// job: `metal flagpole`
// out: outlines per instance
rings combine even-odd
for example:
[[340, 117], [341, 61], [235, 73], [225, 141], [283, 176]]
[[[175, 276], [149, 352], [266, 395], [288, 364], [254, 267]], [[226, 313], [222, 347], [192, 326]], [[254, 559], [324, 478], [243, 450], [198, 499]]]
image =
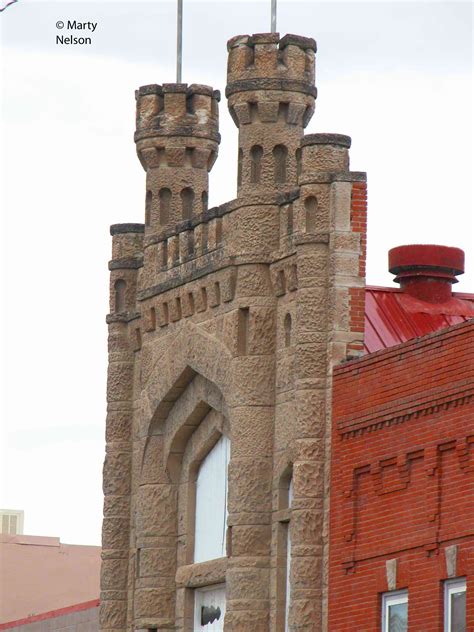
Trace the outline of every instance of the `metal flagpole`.
[[274, 33], [276, 32], [276, 28], [277, 8], [277, 0], [271, 0], [271, 32]]
[[177, 44], [176, 77], [176, 82], [181, 84], [182, 78], [182, 34], [183, 12], [183, 0], [177, 0]]

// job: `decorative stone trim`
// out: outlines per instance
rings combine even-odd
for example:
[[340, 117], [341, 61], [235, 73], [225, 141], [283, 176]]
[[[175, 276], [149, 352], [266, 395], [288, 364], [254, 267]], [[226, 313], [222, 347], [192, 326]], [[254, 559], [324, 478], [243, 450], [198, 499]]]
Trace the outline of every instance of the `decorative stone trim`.
[[366, 172], [319, 172], [301, 176], [298, 183], [301, 185], [317, 183], [349, 182], [366, 182], [367, 178]]
[[115, 313], [111, 313], [106, 316], [106, 323], [109, 324], [116, 322], [123, 322], [127, 323], [140, 318], [141, 314], [137, 311], [126, 311], [128, 312]]
[[111, 272], [112, 270], [125, 269], [138, 269], [143, 267], [143, 256], [137, 257], [118, 259], [111, 260], [108, 264], [108, 268]]
[[[236, 284], [236, 268], [234, 266], [225, 270], [223, 274], [210, 276], [205, 273], [206, 282], [197, 284], [190, 288], [187, 283], [182, 286], [182, 291], [177, 295], [169, 297], [165, 296], [156, 304], [146, 306], [143, 316], [146, 324], [145, 331], [153, 331], [156, 327], [155, 323], [161, 328], [172, 322], [177, 322], [183, 318], [187, 318], [197, 313], [205, 312], [209, 308], [215, 308], [234, 299]], [[149, 310], [154, 310], [155, 322]]]
[[375, 413], [369, 418], [360, 419], [349, 425], [346, 421], [337, 428], [342, 439], [348, 439], [393, 425], [405, 422], [411, 419], [433, 414], [441, 410], [447, 410], [450, 408], [469, 403], [474, 396], [474, 386], [466, 391], [466, 385], [461, 384], [454, 390], [446, 394], [431, 398], [427, 401], [415, 403], [411, 406], [407, 404], [405, 410], [395, 409], [385, 414]]
[[110, 227], [110, 234], [113, 236], [118, 234], [137, 233], [144, 233], [145, 229], [145, 225], [142, 223], [122, 223], [120, 224], [112, 224]]

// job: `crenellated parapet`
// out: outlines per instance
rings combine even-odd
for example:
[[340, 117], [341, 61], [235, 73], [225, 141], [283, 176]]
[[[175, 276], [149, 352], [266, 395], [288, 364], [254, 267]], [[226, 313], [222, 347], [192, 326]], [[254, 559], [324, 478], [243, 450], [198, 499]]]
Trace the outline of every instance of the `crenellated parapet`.
[[226, 94], [230, 113], [239, 130], [238, 181], [238, 197], [258, 191], [273, 190], [287, 190], [296, 184], [299, 159], [299, 144], [304, 128], [312, 117], [317, 92], [314, 81], [316, 42], [311, 38], [289, 35], [280, 38], [277, 33], [235, 36], [228, 43], [228, 70]]
[[205, 85], [170, 84], [142, 86], [136, 93], [137, 106], [135, 139], [138, 157], [147, 174], [147, 185], [145, 205], [145, 222], [146, 234], [152, 234], [179, 222], [193, 217], [207, 210], [208, 192], [208, 173], [216, 160], [220, 138], [218, 127], [218, 104], [220, 93]]

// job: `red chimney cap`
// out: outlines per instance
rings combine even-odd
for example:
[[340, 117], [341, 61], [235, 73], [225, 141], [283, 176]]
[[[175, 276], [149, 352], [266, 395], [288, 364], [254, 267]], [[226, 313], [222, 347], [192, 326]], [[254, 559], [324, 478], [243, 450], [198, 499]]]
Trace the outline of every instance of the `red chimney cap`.
[[388, 254], [389, 260], [389, 271], [398, 276], [393, 280], [397, 281], [402, 278], [418, 276], [422, 276], [439, 277], [448, 279], [453, 283], [457, 282], [455, 276], [464, 273], [464, 251], [458, 248], [438, 245], [423, 245], [417, 244], [396, 247], [390, 250]]

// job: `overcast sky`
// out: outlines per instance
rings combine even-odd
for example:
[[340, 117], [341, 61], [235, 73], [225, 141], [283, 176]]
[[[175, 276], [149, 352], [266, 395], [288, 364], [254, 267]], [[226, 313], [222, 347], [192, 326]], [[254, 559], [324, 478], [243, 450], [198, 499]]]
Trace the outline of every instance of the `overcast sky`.
[[[144, 221], [145, 177], [134, 150], [134, 91], [139, 85], [175, 81], [175, 2], [43, 2], [20, 0], [0, 14], [2, 67], [1, 264], [2, 390], [0, 476], [0, 507], [25, 509], [25, 533], [60, 537], [66, 543], [99, 544], [102, 512], [101, 473], [104, 450], [108, 276], [107, 264], [111, 251], [110, 223]], [[314, 37], [317, 41], [317, 110], [306, 132], [338, 132], [352, 136], [351, 168], [369, 173], [368, 283], [393, 286], [387, 270], [387, 249], [405, 243], [439, 243], [464, 248], [468, 273], [455, 289], [474, 292], [473, 155], [472, 3], [468, 2], [279, 2], [278, 30]], [[225, 93], [226, 40], [237, 34], [269, 31], [270, 2], [202, 2], [185, 0], [183, 81], [209, 84]], [[237, 135], [223, 99], [220, 106], [222, 140], [219, 158], [210, 177], [210, 204], [215, 205], [235, 197]], [[55, 43], [58, 19], [98, 22], [90, 46], [60, 46]]]

